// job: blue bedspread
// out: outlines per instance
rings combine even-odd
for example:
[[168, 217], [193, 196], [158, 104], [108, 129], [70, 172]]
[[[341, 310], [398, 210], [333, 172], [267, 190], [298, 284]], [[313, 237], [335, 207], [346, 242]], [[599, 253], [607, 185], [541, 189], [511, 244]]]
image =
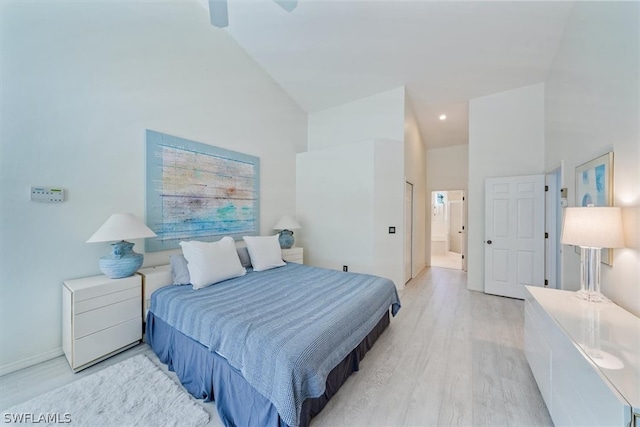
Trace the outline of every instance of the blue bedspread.
[[394, 283], [381, 277], [328, 270], [290, 263], [283, 267], [261, 272], [250, 272], [246, 275], [195, 291], [189, 286], [168, 286], [155, 291], [151, 298], [150, 311], [176, 329], [225, 357], [232, 366], [239, 370], [251, 385], [274, 404], [284, 422], [291, 426], [298, 426], [301, 407], [304, 399], [321, 395], [324, 391], [327, 375], [368, 333], [391, 306], [393, 316], [401, 307]]

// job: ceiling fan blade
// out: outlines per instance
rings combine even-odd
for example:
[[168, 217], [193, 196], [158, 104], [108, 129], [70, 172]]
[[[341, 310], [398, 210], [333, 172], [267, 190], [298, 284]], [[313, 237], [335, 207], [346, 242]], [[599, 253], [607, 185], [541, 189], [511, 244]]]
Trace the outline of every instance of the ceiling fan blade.
[[281, 7], [288, 12], [290, 12], [297, 7], [297, 0], [274, 0], [274, 2], [278, 4]]
[[210, 21], [212, 25], [219, 28], [223, 28], [229, 25], [228, 15], [227, 0], [209, 0], [209, 7]]

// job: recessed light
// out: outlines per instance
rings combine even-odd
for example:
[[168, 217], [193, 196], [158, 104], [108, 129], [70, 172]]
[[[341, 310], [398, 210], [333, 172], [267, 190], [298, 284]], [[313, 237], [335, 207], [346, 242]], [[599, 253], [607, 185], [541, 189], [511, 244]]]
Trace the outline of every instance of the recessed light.
[[443, 114], [439, 116], [439, 119], [443, 121], [444, 120], [448, 117], [444, 114]]

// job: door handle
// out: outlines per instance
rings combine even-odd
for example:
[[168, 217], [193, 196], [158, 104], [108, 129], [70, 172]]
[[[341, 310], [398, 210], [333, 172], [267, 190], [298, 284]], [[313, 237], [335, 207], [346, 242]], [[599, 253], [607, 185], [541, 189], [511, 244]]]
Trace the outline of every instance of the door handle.
[[491, 240], [487, 240], [487, 242], [486, 243], [490, 245], [492, 244], [492, 241]]
[[461, 232], [463, 231], [458, 231], [459, 234], [463, 233]]

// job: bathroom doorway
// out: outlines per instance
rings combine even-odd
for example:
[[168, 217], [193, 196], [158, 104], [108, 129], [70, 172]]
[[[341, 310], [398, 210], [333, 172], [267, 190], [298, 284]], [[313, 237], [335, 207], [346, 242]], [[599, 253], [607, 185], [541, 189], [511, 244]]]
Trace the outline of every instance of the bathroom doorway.
[[465, 196], [463, 190], [448, 190], [444, 191], [432, 191], [431, 196], [431, 266], [461, 270], [464, 269], [464, 259], [466, 251], [466, 229], [465, 206]]

